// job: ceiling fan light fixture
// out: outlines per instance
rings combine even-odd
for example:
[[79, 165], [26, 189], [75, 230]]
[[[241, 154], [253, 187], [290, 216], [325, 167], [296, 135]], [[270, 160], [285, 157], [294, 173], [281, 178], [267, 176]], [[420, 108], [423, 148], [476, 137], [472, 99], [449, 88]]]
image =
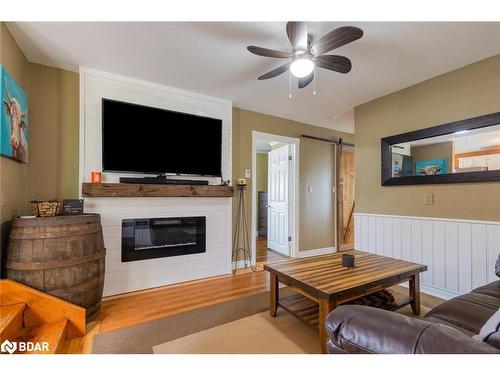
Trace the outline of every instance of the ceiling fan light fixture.
[[286, 59], [286, 63], [258, 77], [257, 80], [268, 80], [289, 71], [289, 84], [290, 88], [289, 95], [291, 99], [291, 85], [292, 81], [291, 76], [297, 77], [297, 85], [299, 89], [303, 89], [313, 83], [313, 95], [316, 94], [315, 86], [316, 80], [316, 68], [319, 68], [344, 74], [349, 73], [352, 66], [351, 62], [347, 57], [338, 55], [328, 54], [329, 52], [359, 39], [363, 36], [363, 32], [360, 28], [352, 26], [343, 26], [333, 30], [318, 39], [313, 37], [308, 31], [307, 22], [301, 21], [294, 21], [286, 23], [286, 33], [292, 49], [287, 51], [283, 51], [254, 46], [247, 46], [247, 50], [251, 53], [258, 56], [269, 57], [280, 59]]
[[294, 59], [290, 66], [290, 70], [293, 75], [298, 78], [303, 78], [309, 75], [313, 72], [314, 68], [314, 63], [309, 55], [305, 54], [301, 55]]

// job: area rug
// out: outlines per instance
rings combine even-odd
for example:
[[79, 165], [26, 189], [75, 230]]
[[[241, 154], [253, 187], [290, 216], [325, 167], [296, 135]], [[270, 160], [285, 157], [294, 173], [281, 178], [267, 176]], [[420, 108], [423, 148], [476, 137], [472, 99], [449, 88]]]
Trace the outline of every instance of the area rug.
[[284, 311], [280, 310], [275, 318], [271, 318], [268, 311], [257, 314], [190, 335], [155, 346], [152, 351], [156, 354], [322, 354], [317, 332], [310, 327]]
[[[269, 318], [269, 292], [265, 292], [210, 306], [126, 328], [98, 334], [93, 339], [92, 353], [101, 354], [201, 353], [319, 353], [318, 336], [314, 330], [293, 316], [278, 308], [278, 318]], [[295, 292], [287, 288], [281, 288], [280, 297], [289, 296]], [[397, 312], [413, 317], [410, 307], [406, 306]], [[396, 299], [405, 293], [391, 288], [391, 292], [395, 295]], [[430, 310], [422, 306], [422, 317]]]

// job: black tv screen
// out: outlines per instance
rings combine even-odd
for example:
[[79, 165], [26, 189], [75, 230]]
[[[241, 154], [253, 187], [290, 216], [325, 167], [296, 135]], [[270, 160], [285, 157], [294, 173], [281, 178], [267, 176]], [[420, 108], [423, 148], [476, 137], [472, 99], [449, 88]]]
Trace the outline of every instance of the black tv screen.
[[177, 174], [215, 176], [221, 176], [222, 120], [112, 100], [102, 99], [102, 153], [103, 171], [108, 172], [121, 172], [159, 174]]

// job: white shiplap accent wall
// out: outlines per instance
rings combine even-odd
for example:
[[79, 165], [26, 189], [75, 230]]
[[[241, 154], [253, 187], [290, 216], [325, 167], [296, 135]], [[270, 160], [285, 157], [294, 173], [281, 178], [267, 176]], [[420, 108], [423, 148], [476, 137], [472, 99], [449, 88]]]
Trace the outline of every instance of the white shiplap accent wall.
[[[222, 144], [222, 174], [224, 179], [231, 179], [231, 141], [232, 119], [232, 102], [153, 83], [81, 67], [80, 76], [80, 181], [90, 182], [90, 172], [102, 170], [101, 115], [101, 103], [103, 98], [127, 102], [159, 108], [209, 117], [221, 119], [223, 123]], [[105, 182], [119, 182], [120, 173], [106, 173], [103, 177]], [[211, 179], [211, 183], [219, 183], [218, 179]], [[186, 142], [186, 148], [190, 147], [189, 138]], [[137, 124], [139, 130], [142, 124]], [[164, 145], [168, 148], [168, 142]]]
[[[126, 292], [230, 273], [231, 245], [230, 225], [231, 211], [230, 199], [224, 198], [96, 198], [86, 199], [85, 206], [86, 212], [93, 212], [101, 215], [106, 251], [106, 266], [104, 292], [105, 296], [113, 295]], [[121, 220], [129, 218], [160, 217], [182, 217], [185, 216], [205, 216], [207, 233], [206, 240], [206, 253], [128, 262], [121, 262]]]
[[498, 279], [494, 273], [494, 265], [500, 251], [500, 222], [417, 217], [355, 213], [355, 248], [360, 250], [428, 265], [428, 271], [423, 273], [421, 278], [422, 290], [447, 298], [468, 292], [477, 287]]
[[[105, 246], [107, 251], [104, 295], [106, 296], [223, 274], [231, 273], [231, 198], [85, 198], [85, 212], [100, 213], [102, 222]], [[85, 68], [80, 68], [80, 183], [90, 181], [90, 171], [102, 171], [101, 157], [101, 99], [106, 98], [222, 119], [223, 123], [222, 169], [223, 179], [231, 179], [231, 147], [232, 105], [230, 101], [214, 98], [156, 84]], [[162, 217], [181, 217], [185, 216], [206, 216], [207, 233], [205, 253], [121, 263], [121, 220], [129, 218]], [[102, 175], [105, 182], [119, 182], [120, 173], [106, 173]], [[212, 178], [209, 183], [220, 183], [218, 178]], [[188, 138], [185, 145], [188, 150], [190, 142]]]

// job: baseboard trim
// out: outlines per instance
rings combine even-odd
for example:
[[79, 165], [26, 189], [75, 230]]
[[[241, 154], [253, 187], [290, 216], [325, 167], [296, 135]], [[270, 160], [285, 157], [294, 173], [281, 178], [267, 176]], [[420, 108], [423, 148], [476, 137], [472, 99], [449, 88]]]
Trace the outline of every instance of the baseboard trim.
[[301, 251], [298, 252], [298, 258], [302, 258], [316, 256], [329, 254], [337, 252], [336, 251], [336, 247], [328, 247], [324, 248], [321, 248], [309, 250]]
[[[331, 254], [337, 252], [336, 247], [328, 247], [324, 248], [321, 248], [309, 250], [301, 251], [298, 252], [298, 254], [297, 258], [303, 258], [322, 255]], [[245, 268], [245, 263], [243, 260], [239, 260], [236, 264], [236, 269]], [[255, 265], [255, 261], [253, 260], [251, 265]]]
[[[244, 260], [240, 260], [236, 262], [236, 269], [241, 269], [248, 268], [246, 267], [245, 266], [245, 262]], [[251, 266], [255, 266], [255, 261], [249, 262], [247, 260], [247, 266], [250, 264]], [[231, 265], [232, 267], [232, 264]]]

